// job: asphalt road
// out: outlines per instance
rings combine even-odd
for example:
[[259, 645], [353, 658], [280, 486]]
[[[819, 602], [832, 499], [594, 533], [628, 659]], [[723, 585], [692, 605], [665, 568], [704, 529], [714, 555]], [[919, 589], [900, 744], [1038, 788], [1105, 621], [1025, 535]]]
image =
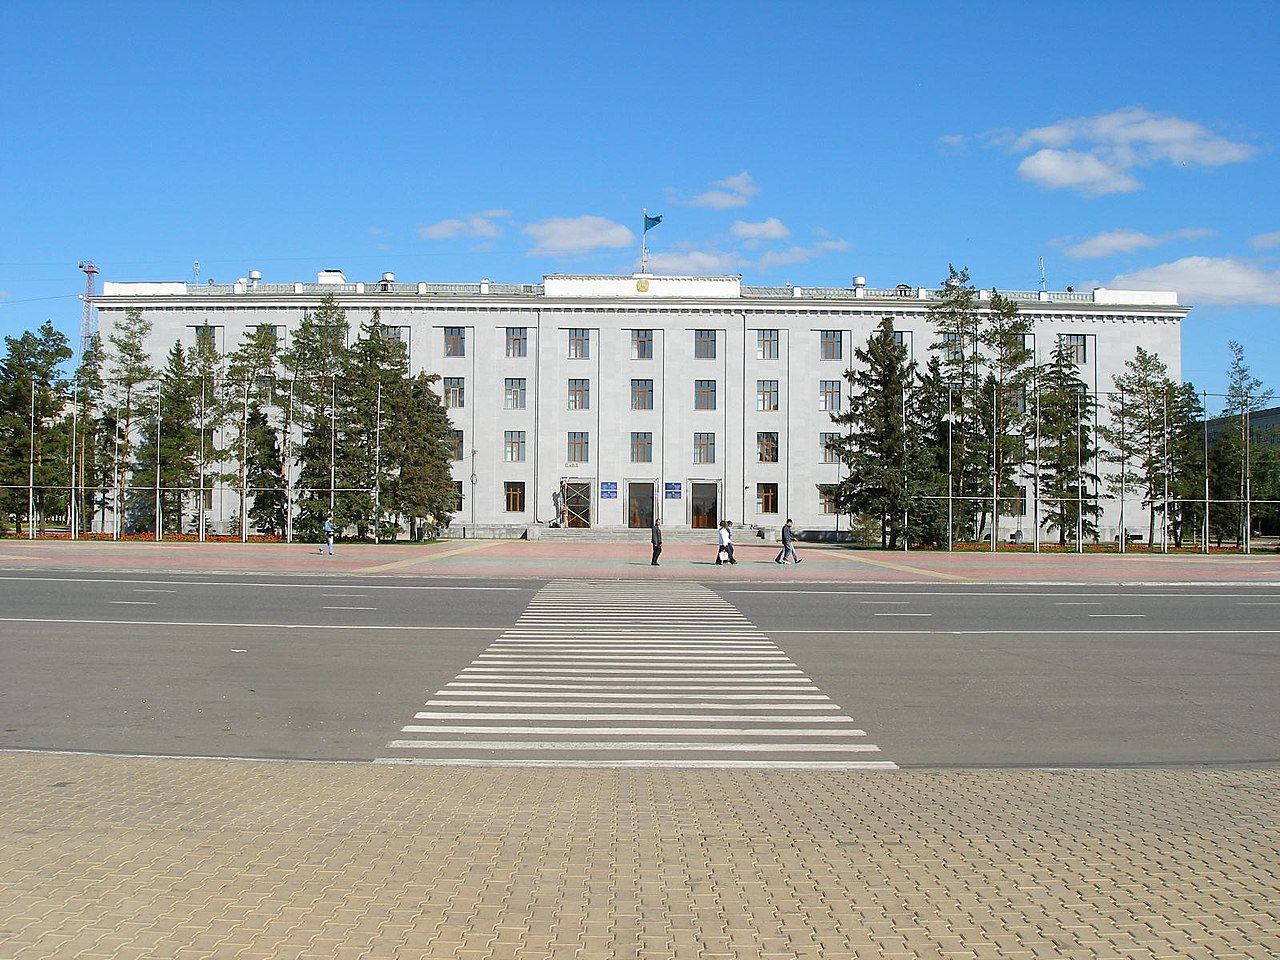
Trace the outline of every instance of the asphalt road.
[[[901, 767], [1266, 765], [1280, 762], [1280, 590], [1268, 586], [1078, 587], [957, 585], [878, 587], [707, 583], [771, 639]], [[429, 696], [454, 678], [520, 617], [542, 582], [174, 575], [109, 575], [32, 571], [0, 575], [0, 748], [142, 754], [368, 761], [378, 756]]]

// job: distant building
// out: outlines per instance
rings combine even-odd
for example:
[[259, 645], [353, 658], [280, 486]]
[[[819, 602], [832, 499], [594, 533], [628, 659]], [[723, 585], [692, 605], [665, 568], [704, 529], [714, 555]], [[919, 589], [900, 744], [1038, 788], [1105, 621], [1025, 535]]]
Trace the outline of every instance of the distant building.
[[[848, 403], [844, 372], [881, 319], [890, 316], [910, 355], [923, 364], [935, 339], [927, 310], [937, 291], [907, 286], [871, 288], [859, 277], [850, 288], [746, 286], [739, 277], [547, 276], [542, 284], [401, 283], [388, 273], [378, 282], [349, 282], [340, 271], [324, 271], [314, 283], [262, 283], [257, 272], [232, 284], [107, 282], [95, 300], [104, 335], [134, 307], [154, 323], [150, 350], [158, 366], [175, 340], [192, 345], [199, 329], [209, 325], [219, 351], [231, 352], [253, 328], [269, 323], [285, 343], [303, 315], [331, 293], [345, 310], [354, 335], [378, 310], [385, 335], [406, 343], [411, 371], [439, 374], [458, 434], [455, 473], [462, 505], [454, 520], [479, 532], [516, 532], [537, 524], [647, 528], [656, 512], [669, 527], [714, 527], [724, 517], [744, 526], [777, 527], [791, 516], [799, 529], [837, 531], [842, 523], [818, 488], [839, 481], [842, 467], [824, 449], [825, 436], [837, 430], [828, 417]], [[1083, 378], [1094, 391], [1106, 391], [1139, 345], [1159, 356], [1175, 380], [1180, 379], [1180, 323], [1189, 311], [1170, 293], [1098, 289], [1091, 292], [1003, 291], [1033, 323], [1036, 360], [1046, 361], [1059, 337], [1071, 338]], [[214, 520], [226, 522], [238, 510], [231, 496], [214, 498]], [[1109, 510], [1100, 529], [1110, 539], [1116, 523]], [[992, 291], [981, 290], [978, 308], [988, 306]]]

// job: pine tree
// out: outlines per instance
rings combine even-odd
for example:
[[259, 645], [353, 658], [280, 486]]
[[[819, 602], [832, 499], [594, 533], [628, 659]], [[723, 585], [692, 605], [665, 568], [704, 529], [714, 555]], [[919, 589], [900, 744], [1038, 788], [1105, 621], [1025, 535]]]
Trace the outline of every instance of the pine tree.
[[1049, 363], [1041, 367], [1038, 389], [1040, 495], [1047, 507], [1042, 523], [1058, 532], [1059, 545], [1098, 538], [1097, 521], [1101, 511], [1096, 492], [1098, 478], [1091, 468], [1097, 453], [1092, 424], [1096, 401], [1079, 375], [1074, 349], [1059, 338]]
[[389, 430], [392, 443], [398, 447], [398, 470], [389, 490], [390, 509], [409, 520], [411, 538], [417, 539], [420, 520], [439, 530], [450, 523], [456, 500], [456, 491], [451, 472], [453, 445], [451, 424], [441, 396], [433, 388], [439, 377], [420, 374], [408, 381], [403, 403], [390, 410]]
[[1250, 535], [1250, 511], [1252, 496], [1252, 441], [1250, 421], [1251, 414], [1266, 407], [1273, 397], [1273, 391], [1265, 388], [1262, 381], [1252, 375], [1249, 367], [1245, 362], [1243, 345], [1233, 340], [1228, 345], [1233, 357], [1228, 370], [1228, 385], [1222, 416], [1232, 418], [1223, 438], [1232, 463], [1231, 473], [1235, 478], [1234, 511], [1237, 547], [1247, 542]]
[[[275, 403], [277, 338], [274, 326], [263, 324], [247, 331], [241, 344], [227, 359], [227, 376], [223, 411], [224, 422], [231, 426], [232, 438], [225, 451], [235, 468], [223, 476], [227, 482], [235, 485], [239, 499], [236, 526], [237, 531], [248, 530], [249, 524], [251, 489], [254, 485], [250, 476], [251, 471], [261, 473], [264, 466], [259, 462], [251, 469], [251, 463], [257, 459], [261, 449], [250, 450], [251, 445], [264, 443], [278, 451], [278, 442], [273, 438], [269, 441], [260, 434], [271, 429], [261, 406]], [[267, 507], [266, 514], [270, 515], [272, 507]]]
[[[155, 371], [145, 344], [153, 325], [136, 307], [126, 311], [125, 319], [109, 336], [109, 388], [111, 401], [116, 410], [114, 418], [117, 434], [114, 459], [117, 509], [122, 510], [128, 501], [129, 472], [135, 431], [134, 421], [139, 411], [153, 408], [152, 395], [155, 389]], [[118, 516], [116, 521], [123, 524], [124, 518]]]
[[247, 522], [251, 528], [270, 536], [282, 536], [286, 528], [287, 499], [278, 432], [270, 424], [260, 404], [255, 399], [250, 405], [247, 423], [247, 458], [246, 479], [248, 488], [252, 494], [252, 503], [247, 514]]
[[197, 425], [197, 443], [195, 459], [197, 512], [192, 527], [193, 533], [204, 533], [206, 508], [205, 495], [217, 479], [216, 465], [222, 461], [225, 450], [217, 445], [218, 434], [227, 420], [227, 381], [223, 358], [217, 348], [212, 328], [207, 325], [197, 330], [195, 345], [188, 350], [188, 364], [194, 383], [192, 391], [194, 406], [194, 418]]
[[75, 485], [79, 499], [74, 520], [86, 530], [91, 532], [98, 504], [106, 511], [106, 482], [111, 473], [111, 462], [103, 456], [104, 383], [102, 376], [102, 350], [100, 334], [94, 333], [83, 352], [72, 379], [72, 399], [75, 423], [72, 441], [75, 459]]
[[158, 503], [161, 515], [161, 533], [182, 533], [186, 502], [197, 478], [200, 437], [198, 421], [198, 384], [188, 364], [188, 354], [175, 342], [169, 353], [157, 386], [155, 414], [141, 429], [141, 441], [136, 449], [136, 475], [139, 483], [130, 505], [130, 514], [139, 529], [156, 526], [155, 511]]

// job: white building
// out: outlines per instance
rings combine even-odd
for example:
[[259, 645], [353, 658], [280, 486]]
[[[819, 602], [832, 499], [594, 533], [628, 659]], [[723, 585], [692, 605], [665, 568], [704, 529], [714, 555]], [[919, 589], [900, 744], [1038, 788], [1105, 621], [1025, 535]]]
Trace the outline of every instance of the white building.
[[[744, 526], [777, 527], [789, 516], [802, 531], [839, 531], [841, 522], [818, 489], [839, 480], [841, 467], [823, 448], [824, 435], [836, 431], [828, 416], [847, 402], [844, 372], [881, 319], [890, 315], [911, 356], [923, 365], [935, 337], [927, 311], [937, 291], [914, 287], [868, 288], [860, 277], [847, 288], [745, 287], [739, 277], [551, 276], [534, 285], [398, 283], [389, 273], [376, 283], [349, 283], [340, 271], [324, 271], [314, 283], [262, 283], [257, 272], [233, 284], [107, 282], [94, 300], [104, 334], [133, 307], [153, 321], [151, 351], [158, 366], [175, 340], [192, 345], [198, 329], [211, 327], [219, 351], [230, 352], [257, 326], [270, 323], [286, 341], [302, 317], [330, 293], [345, 310], [354, 336], [377, 310], [388, 334], [407, 343], [411, 371], [439, 374], [459, 436], [454, 474], [463, 498], [454, 522], [477, 534], [513, 533], [558, 520], [572, 526], [648, 526], [655, 511], [668, 527], [714, 527], [719, 518]], [[1139, 344], [1160, 357], [1176, 381], [1180, 375], [1180, 323], [1188, 311], [1173, 293], [1097, 289], [1091, 292], [1003, 291], [1033, 323], [1036, 360], [1047, 360], [1059, 336], [1072, 338], [1086, 383], [1104, 393]], [[1110, 508], [1101, 525], [1104, 538], [1115, 534], [1115, 510]], [[978, 308], [988, 305], [992, 291], [981, 290]]]

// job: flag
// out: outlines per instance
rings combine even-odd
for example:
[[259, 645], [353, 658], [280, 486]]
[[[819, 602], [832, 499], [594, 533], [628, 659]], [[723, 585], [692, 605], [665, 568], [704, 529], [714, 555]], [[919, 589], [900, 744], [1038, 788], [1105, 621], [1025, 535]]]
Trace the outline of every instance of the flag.
[[644, 232], [646, 232], [650, 229], [660, 224], [663, 218], [660, 216], [651, 217], [646, 214], [644, 217]]

